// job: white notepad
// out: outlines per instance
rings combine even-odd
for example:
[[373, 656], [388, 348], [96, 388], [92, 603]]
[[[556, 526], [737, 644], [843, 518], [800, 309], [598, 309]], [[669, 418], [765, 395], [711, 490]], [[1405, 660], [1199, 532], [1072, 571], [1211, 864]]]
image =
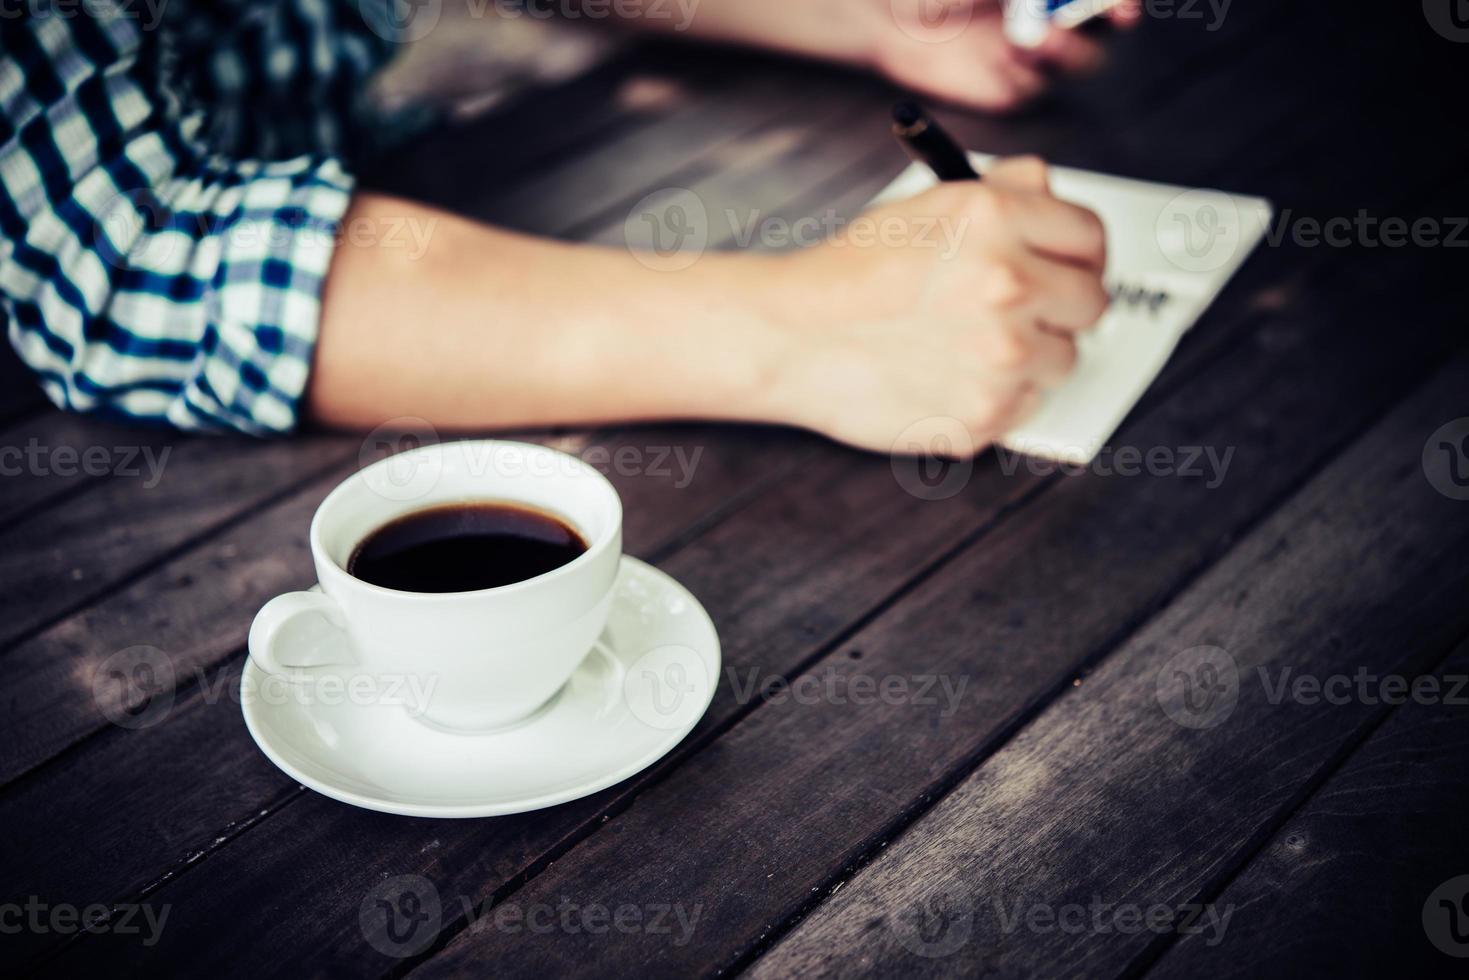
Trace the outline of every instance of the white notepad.
[[[1079, 339], [1079, 364], [1073, 377], [1051, 394], [1036, 415], [1001, 441], [1011, 451], [1082, 465], [1091, 462], [1160, 372], [1184, 333], [1189, 330], [1266, 234], [1273, 211], [1265, 199], [1121, 178], [1080, 170], [1052, 167], [1051, 186], [1057, 196], [1097, 212], [1107, 230], [1109, 256], [1105, 281], [1115, 300], [1093, 331]], [[912, 196], [937, 183], [929, 168], [914, 163], [874, 200], [874, 205]], [[992, 158], [974, 153], [975, 165], [982, 171]]]

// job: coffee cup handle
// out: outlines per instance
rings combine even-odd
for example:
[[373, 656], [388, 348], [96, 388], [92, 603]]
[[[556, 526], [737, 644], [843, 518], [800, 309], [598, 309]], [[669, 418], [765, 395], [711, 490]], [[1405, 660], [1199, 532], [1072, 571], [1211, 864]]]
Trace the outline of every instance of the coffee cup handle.
[[[346, 625], [341, 608], [323, 592], [288, 592], [272, 599], [257, 613], [249, 631], [248, 646], [250, 659], [268, 673], [289, 680], [300, 677], [295, 672], [304, 669], [339, 665], [341, 660], [295, 664], [284, 663], [280, 657], [281, 633], [292, 623], [309, 616], [318, 616], [327, 622], [339, 647], [348, 645]], [[307, 646], [308, 651], [321, 652], [325, 644], [318, 642]]]

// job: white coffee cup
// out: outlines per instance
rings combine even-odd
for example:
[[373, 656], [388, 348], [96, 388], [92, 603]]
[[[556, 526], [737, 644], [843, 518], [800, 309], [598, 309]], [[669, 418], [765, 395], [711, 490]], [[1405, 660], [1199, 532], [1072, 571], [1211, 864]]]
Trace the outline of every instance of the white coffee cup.
[[[622, 507], [617, 492], [600, 472], [578, 459], [542, 446], [499, 441], [466, 441], [435, 444], [381, 460], [357, 472], [332, 491], [314, 513], [309, 542], [321, 591], [289, 593], [272, 599], [258, 613], [249, 633], [250, 658], [262, 669], [287, 681], [301, 682], [320, 661], [322, 635], [344, 636], [358, 672], [408, 681], [401, 688], [423, 699], [408, 706], [411, 713], [437, 727], [470, 732], [495, 730], [530, 716], [559, 690], [595, 644], [608, 619], [621, 556]], [[501, 502], [530, 506], [561, 518], [583, 535], [589, 549], [566, 565], [530, 579], [500, 587], [461, 593], [410, 593], [375, 586], [352, 576], [346, 569], [354, 549], [374, 531], [396, 518], [430, 507], [469, 502]]]

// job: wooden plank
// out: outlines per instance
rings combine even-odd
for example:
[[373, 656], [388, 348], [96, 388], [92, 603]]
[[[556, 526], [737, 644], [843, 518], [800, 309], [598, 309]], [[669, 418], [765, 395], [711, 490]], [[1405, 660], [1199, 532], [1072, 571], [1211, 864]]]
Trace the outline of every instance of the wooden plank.
[[[855, 970], [931, 975], [966, 975], [978, 962], [1011, 976], [1055, 970], [1095, 977], [1134, 975], [1149, 951], [1173, 940], [1172, 925], [1143, 928], [1141, 914], [1161, 905], [1171, 916], [1207, 903], [1200, 928], [1210, 946], [1227, 936], [1236, 915], [1255, 919], [1255, 968], [1281, 976], [1280, 953], [1300, 937], [1259, 905], [1211, 904], [1226, 880], [1389, 712], [1380, 681], [1367, 686], [1368, 698], [1333, 684], [1332, 677], [1398, 675], [1407, 685], [1432, 668], [1469, 625], [1469, 567], [1461, 559], [1469, 540], [1469, 508], [1437, 491], [1425, 477], [1420, 457], [1427, 434], [1466, 410], [1469, 357], [1460, 357], [1362, 438], [1149, 624], [1057, 700], [849, 882], [754, 967], [752, 976], [846, 975]], [[1337, 960], [1352, 963], [1355, 945], [1341, 918], [1364, 913], [1362, 890], [1315, 894], [1295, 915], [1331, 941]], [[1225, 692], [1211, 708], [1190, 703], [1173, 670], [1198, 683], [1211, 675]], [[1194, 965], [1251, 973], [1229, 950], [1194, 943]], [[1441, 835], [1425, 851], [1462, 853], [1460, 822], [1439, 816]], [[1392, 880], [1379, 864], [1353, 878], [1370, 893]], [[1398, 922], [1419, 918], [1427, 889], [1398, 913]], [[1274, 882], [1259, 882], [1254, 896], [1288, 903]], [[1280, 690], [1303, 676], [1320, 684], [1298, 697]], [[1395, 946], [1387, 960], [1398, 970], [1415, 950]], [[1432, 767], [1441, 781], [1451, 769], [1441, 757]], [[1454, 867], [1441, 865], [1427, 877], [1448, 878]], [[1323, 963], [1294, 953], [1318, 972]], [[1309, 853], [1288, 859], [1310, 865]]]
[[[473, 213], [502, 227], [580, 238], [614, 218], [620, 221], [637, 201], [652, 190], [728, 166], [732, 155], [737, 159], [748, 141], [773, 128], [778, 130], [789, 121], [798, 126], [838, 107], [854, 107], [862, 96], [862, 87], [839, 87], [822, 74], [794, 89], [791, 72], [772, 74], [749, 72], [738, 88], [718, 92], [706, 100], [678, 108], [665, 117], [508, 190], [490, 188], [474, 203]], [[587, 217], [571, 222], [559, 216], [566, 209]], [[650, 170], [650, 161], [656, 161], [656, 172]]]
[[[363, 181], [383, 190], [451, 206], [480, 187], [464, 179], [467, 172], [508, 191], [529, 166], [606, 134], [665, 116], [674, 105], [697, 104], [718, 81], [718, 76], [684, 66], [670, 101], [633, 101], [619, 94], [624, 84], [655, 84], [671, 60], [661, 45], [648, 45], [573, 81], [536, 94], [533, 101], [518, 103], [464, 127], [447, 127], [421, 137], [410, 147], [373, 163]], [[34, 441], [51, 456], [61, 450], [64, 470], [69, 454], [95, 447], [112, 450], [146, 447], [147, 451], [191, 453], [190, 441], [151, 430], [134, 430], [50, 414], [42, 420], [13, 426], [0, 437], [0, 452], [25, 449]], [[88, 481], [85, 472], [63, 477], [49, 464], [45, 473], [10, 474], [29, 478], [4, 480], [5, 495], [0, 500], [0, 523]], [[34, 409], [46, 404], [28, 371], [7, 347], [0, 356], [0, 420], [14, 414], [8, 407], [13, 399], [17, 408]], [[562, 219], [574, 222], [586, 216], [574, 210], [563, 211]], [[557, 119], [556, 127], [530, 124], [549, 115]]]
[[[775, 431], [753, 430], [724, 430], [737, 432], [742, 440], [751, 440], [738, 454], [738, 458], [753, 467], [749, 473], [741, 474], [727, 471], [710, 475], [707, 487], [740, 486], [758, 487], [759, 479], [780, 475], [781, 444], [792, 440], [809, 443], [809, 439]], [[634, 546], [639, 539], [635, 524], [640, 522], [666, 521], [669, 510], [667, 503], [654, 499], [651, 494], [643, 493], [643, 499], [630, 502], [627, 509], [629, 522], [629, 543]], [[70, 853], [48, 855], [39, 866], [49, 869], [61, 868], [76, 874], [72, 882], [84, 876], [96, 886], [107, 879], [105, 875], [99, 875], [95, 855], [89, 855], [82, 861], [69, 860]], [[245, 737], [236, 715], [226, 714], [222, 723], [229, 727], [229, 734]], [[110, 755], [98, 760], [100, 774], [113, 772], [120, 762]], [[206, 841], [222, 823], [206, 824], [199, 832], [199, 839]], [[157, 806], [142, 809], [138, 813], [139, 819], [157, 820]], [[171, 794], [178, 792], [170, 784], [158, 783], [154, 792]], [[208, 797], [209, 774], [201, 776], [201, 798]], [[147, 773], [147, 761], [139, 761], [129, 768], [142, 773]], [[187, 736], [178, 748], [197, 743], [192, 736]], [[48, 784], [41, 797], [57, 791], [55, 784]], [[234, 797], [226, 794], [215, 798], [226, 804]], [[770, 204], [779, 205], [780, 197], [766, 197]], [[242, 749], [246, 754], [254, 751], [247, 740]], [[222, 743], [225, 739], [217, 732], [213, 737], [213, 742]], [[823, 447], [828, 454], [844, 455], [828, 447]], [[77, 778], [77, 786], [92, 780]], [[184, 808], [183, 815], [193, 817], [191, 810]], [[258, 798], [268, 800], [270, 793], [264, 793]], [[272, 785], [268, 792], [278, 792], [278, 787]], [[109, 890], [103, 893], [116, 895], [121, 892]], [[686, 435], [679, 445], [687, 445]], [[720, 507], [728, 506], [725, 501], [720, 501]], [[757, 444], [761, 448], [759, 453], [754, 452]], [[785, 458], [790, 461], [797, 457], [792, 455]], [[221, 718], [216, 712], [215, 721]], [[124, 828], [127, 822], [119, 821]], [[123, 878], [130, 882], [137, 879]]]
[[[0, 628], [0, 648], [12, 644], [72, 611], [80, 609], [172, 553], [216, 532], [231, 520], [316, 477], [350, 457], [355, 461], [359, 438], [322, 437], [267, 441], [226, 438], [196, 439], [168, 432], [141, 437], [112, 428], [43, 416], [37, 432], [69, 433], [93, 446], [101, 445], [114, 465], [127, 467], [116, 475], [92, 481], [63, 505], [43, 511], [0, 532], [0, 581], [6, 584], [6, 616]], [[48, 466], [55, 467], [65, 441], [50, 445]], [[35, 477], [50, 490], [60, 489], [38, 471]], [[120, 444], [106, 442], [117, 435]]]
[[[8, 710], [0, 728], [9, 748], [0, 765], [0, 782], [8, 781], [67, 746], [106, 726], [116, 707], [90, 687], [95, 672], [112, 654], [144, 644], [166, 651], [181, 684], [241, 650], [250, 618], [269, 597], [311, 581], [305, 531], [311, 514], [328, 491], [360, 466], [355, 454], [350, 462], [337, 464], [296, 492], [160, 565], [117, 592], [40, 632], [4, 655], [13, 678], [4, 695]], [[744, 498], [730, 487], [757, 489], [801, 460], [814, 442], [792, 434], [764, 439], [753, 430], [648, 429], [614, 434], [590, 444], [584, 436], [573, 446], [607, 474], [628, 501], [627, 546], [634, 554], [654, 551], [690, 532], [689, 525], [729, 511]], [[755, 438], [768, 450], [763, 457], [749, 450]]]
[[[763, 480], [780, 474], [782, 467], [794, 464], [811, 440], [786, 433], [744, 430], [732, 437], [740, 445], [751, 439], [757, 440], [763, 451], [763, 459], [752, 452], [753, 444], [737, 456], [752, 467], [747, 473], [736, 473], [726, 468], [721, 474], [718, 470], [702, 485], [707, 488], [717, 487], [721, 478], [728, 481], [727, 485], [744, 487], [748, 491], [758, 490]], [[639, 528], [666, 524], [671, 515], [676, 516], [682, 511], [667, 498], [668, 493], [686, 494], [686, 489], [676, 480], [664, 480], [662, 490], [645, 476], [645, 485], [639, 499], [629, 506], [628, 542], [633, 547], [649, 532]], [[744, 493], [723, 491], [700, 518], [705, 521], [716, 519], [738, 503]], [[687, 427], [677, 431], [676, 449], [697, 452], [701, 447], [688, 441], [690, 433], [697, 435], [700, 430]], [[217, 650], [228, 643], [204, 642], [205, 650]], [[612, 446], [607, 458], [619, 458], [618, 446]], [[634, 440], [630, 433], [621, 440], [625, 444]], [[679, 533], [691, 533], [689, 528], [680, 528]], [[772, 203], [780, 203], [779, 196], [770, 199]], [[644, 430], [637, 430], [637, 437], [645, 436]], [[783, 446], [791, 446], [791, 452], [783, 452]]]
[[[24, 527], [0, 534], [0, 581], [16, 580], [16, 611], [0, 630], [0, 648], [13, 643], [138, 573], [172, 551], [206, 534], [238, 510], [246, 510], [343, 460], [361, 444], [349, 438], [338, 442], [250, 444], [153, 435], [144, 439], [163, 440], [158, 452], [170, 452], [160, 483], [113, 481], [96, 484], [65, 508], [51, 511]], [[588, 181], [582, 194], [536, 197], [537, 219], [569, 228], [615, 206], [621, 195], [644, 192], [657, 186], [658, 176], [646, 171], [643, 158], [619, 143], [594, 157], [598, 164], [623, 166], [621, 181]], [[706, 151], [707, 133], [702, 130], [682, 131], [658, 129], [658, 145], [670, 154], [698, 157]], [[32, 473], [17, 478], [28, 485], [15, 496], [16, 507], [29, 507], [65, 488]], [[682, 110], [726, 124], [730, 113], [720, 114], [705, 100]], [[44, 425], [88, 440], [85, 423], [51, 421]], [[750, 115], [763, 116], [771, 110], [768, 100], [752, 99]], [[31, 433], [21, 426], [13, 438], [29, 440]], [[46, 436], [44, 442], [63, 444], [57, 436]], [[130, 515], [125, 523], [115, 520], [117, 513]]]
[[[1378, 406], [1393, 396], [1393, 387], [1376, 387], [1389, 372], [1402, 384], [1411, 367], [1384, 365], [1359, 320], [1355, 352], [1325, 364], [1312, 352], [1241, 351], [1211, 385], [1207, 379], [1124, 435], [1121, 445], [1234, 445], [1240, 448], [1230, 481], [1212, 492], [1201, 486], [1078, 478], [1046, 495], [951, 564], [944, 572], [792, 681], [820, 684], [829, 676], [968, 678], [977, 700], [947, 719], [938, 706], [775, 703], [753, 714], [700, 757], [639, 797], [638, 804], [510, 898], [523, 907], [570, 895], [577, 901], [615, 906], [652, 900], [701, 905], [714, 930], [693, 946], [674, 947], [651, 936], [509, 936], [491, 931], [462, 934], [424, 968], [428, 976], [476, 972], [476, 965], [503, 956], [528, 972], [580, 973], [592, 950], [630, 968], [701, 972], [734, 966], [787, 916], [796, 915], [845, 863], [879, 844], [890, 820], [965, 767], [973, 753], [1037, 700], [1064, 685], [1083, 662], [1166, 597], [1315, 462], [1298, 448], [1307, 433], [1327, 444], [1372, 414], [1370, 409], [1343, 419], [1340, 401], [1365, 397]], [[1255, 406], [1248, 430], [1234, 428], [1235, 407], [1247, 390]], [[1315, 392], [1304, 396], [1295, 379], [1302, 370], [1316, 371]], [[1123, 548], [1150, 561], [1119, 566], [1116, 555]], [[1346, 344], [1340, 333], [1318, 321], [1318, 331]], [[1312, 346], [1312, 331], [1303, 327], [1298, 341]]]
[[[514, 874], [541, 872], [536, 858], [586, 834], [587, 824], [626, 807], [634, 794], [613, 792], [546, 813], [481, 822], [423, 823], [375, 819], [309, 794], [280, 814], [288, 823], [271, 821], [273, 848], [228, 845], [209, 858], [207, 875], [191, 874], [172, 881], [156, 894], [175, 905], [184, 935], [174, 946], [138, 953], [151, 969], [176, 957], [244, 970], [265, 966], [247, 923], [229, 935], [203, 925], [244, 908], [268, 909], [276, 899], [253, 891], [269, 882], [272, 896], [279, 896], [281, 869], [291, 868], [303, 885], [281, 900], [310, 903], [312, 926], [291, 943], [298, 965], [361, 970], [381, 969], [384, 961], [362, 944], [353, 903], [384, 875], [413, 872], [430, 876], [444, 893], [483, 900]], [[885, 461], [854, 457], [850, 471], [808, 471], [780, 499], [762, 499], [663, 564], [709, 602], [726, 643], [727, 660], [742, 682], [788, 675], [813, 656], [830, 651], [826, 664], [846, 658], [848, 646], [834, 647], [855, 619], [881, 599], [869, 591], [875, 581], [906, 581], [914, 567], [941, 555], [951, 542], [985, 520], [957, 520], [896, 490]], [[756, 791], [749, 785], [829, 740], [819, 722], [773, 739], [762, 720], [769, 712], [792, 713], [774, 704], [752, 715], [758, 731], [731, 744], [727, 736], [700, 760], [716, 759], [718, 777], [691, 775], [687, 766], [642, 794], [653, 802], [622, 813], [605, 843], [596, 835], [581, 844], [596, 856], [613, 847], [627, 847], [647, 819], [709, 819], [702, 810], [711, 805], [739, 823], [757, 826], [766, 848], [789, 843], [789, 832], [768, 825], [794, 819], [789, 811], [756, 819], [748, 810], [772, 803], [767, 790]], [[1246, 367], [1225, 374], [1247, 378], [1205, 388], [1202, 405], [1196, 387], [1187, 392], [1190, 411], [1163, 413], [1144, 445], [1176, 443], [1181, 430], [1196, 440], [1200, 417], [1228, 418], [1241, 389], [1270, 375], [1275, 401], [1265, 396], [1253, 438], [1268, 439], [1264, 418], [1274, 407], [1300, 426], [1348, 427], [1388, 397], [1395, 378], [1428, 354], [1404, 351], [1401, 366], [1362, 364], [1365, 339], [1321, 370], [1357, 395], [1352, 417], [1328, 411], [1330, 390], [1312, 411], [1294, 412], [1293, 379], [1314, 337], [1338, 334], [1332, 325], [1318, 323], [1315, 335], [1304, 324], [1286, 340], [1278, 331], [1272, 345], [1292, 347], [1295, 359], [1278, 365], [1280, 354], [1267, 345], [1239, 353]], [[1312, 462], [1279, 445], [1264, 447], [1241, 481], [1246, 499], [1214, 515], [1212, 527], [1232, 527], [1271, 499], [1272, 491]], [[1148, 536], [1171, 542], [1173, 575], [1186, 573], [1221, 532], [1180, 534], [1179, 527], [1195, 528], [1198, 516], [1176, 502], [1167, 527], [1145, 527]], [[798, 796], [788, 804], [804, 814], [813, 798], [843, 798], [831, 780], [858, 786], [871, 758], [825, 778], [802, 770], [782, 786]], [[977, 473], [973, 499], [966, 494], [953, 504], [994, 515], [993, 504], [1024, 480], [987, 469]], [[1110, 494], [1111, 506], [1146, 525], [1139, 515], [1166, 509], [1155, 486], [1139, 504], [1137, 492]], [[738, 717], [754, 709], [723, 686], [709, 722]], [[896, 649], [887, 654], [893, 671], [914, 651], [905, 639], [912, 629], [884, 631]], [[1126, 597], [1095, 598], [1093, 617], [1125, 616]], [[1085, 514], [1059, 520], [1054, 510], [1029, 522], [1031, 528], [1085, 524]], [[1166, 589], [1166, 569], [1154, 569], [1152, 582], [1128, 581], [1129, 592]], [[830, 853], [813, 848], [806, 877], [821, 881]], [[959, 582], [1009, 578], [1011, 570], [996, 570], [982, 578], [962, 569], [944, 580]], [[952, 621], [951, 601], [923, 611], [922, 621]], [[680, 860], [696, 861], [709, 847], [680, 842]], [[743, 887], [722, 868], [705, 879], [713, 886], [727, 880], [738, 894]], [[67, 956], [104, 955], [102, 945], [80, 943]], [[919, 731], [947, 745], [955, 735], [937, 725]], [[773, 521], [782, 529], [777, 541], [750, 531]], [[1185, 495], [1194, 506], [1214, 503], [1200, 487]], [[872, 563], [855, 567], [842, 557], [865, 551]], [[1053, 583], [1030, 580], [1038, 603]], [[559, 862], [529, 883], [532, 890], [566, 863]], [[1371, 313], [1348, 295], [1338, 301], [1366, 316]], [[833, 729], [830, 751], [852, 744]], [[1071, 539], [1051, 540], [1049, 551], [1069, 551]], [[722, 839], [710, 839], [711, 848], [733, 860]], [[307, 890], [306, 882], [333, 882], [328, 892]], [[897, 797], [863, 793], [873, 805]], [[782, 882], [803, 900], [808, 887]], [[710, 797], [709, 778], [728, 785]], [[1085, 633], [1109, 631], [1107, 623], [1092, 623]], [[903, 536], [882, 534], [895, 525], [910, 530]], [[649, 861], [649, 869], [666, 865], [666, 855]], [[1009, 553], [1028, 553], [1028, 544], [1010, 547]], [[668, 801], [678, 785], [688, 796]], [[729, 798], [740, 793], [751, 794], [744, 804]], [[105, 955], [130, 955], [107, 945]], [[189, 936], [208, 937], [207, 950]], [[772, 598], [781, 598], [784, 607], [770, 608]], [[885, 495], [874, 489], [885, 484], [893, 491]], [[804, 778], [809, 794], [796, 789]]]
[[628, 49], [585, 74], [556, 85], [528, 90], [507, 104], [469, 122], [439, 126], [367, 163], [360, 178], [365, 186], [469, 214], [470, 204], [489, 185], [508, 187], [549, 166], [668, 114], [673, 108], [706, 98], [711, 92], [731, 84], [736, 75], [715, 70], [715, 65], [690, 65], [662, 44], [642, 44]]
[[[802, 446], [798, 446], [789, 454], [783, 455], [780, 451], [781, 446], [793, 446], [793, 438], [789, 436], [767, 436], [762, 437], [768, 446], [772, 438], [776, 441], [769, 456], [778, 471], [783, 459], [786, 465], [801, 455], [806, 450]], [[634, 522], [641, 519], [653, 519], [665, 511], [656, 505], [656, 501], [650, 500], [647, 509], [639, 508], [636, 516], [630, 519]], [[778, 192], [778, 188], [767, 188], [767, 192], [771, 193], [769, 200], [772, 204], [779, 204], [784, 200]], [[36, 682], [42, 690], [49, 689], [53, 679], [44, 675], [36, 678]], [[634, 430], [622, 439], [626, 442], [637, 441], [641, 436], [632, 434], [640, 430]], [[736, 441], [748, 438], [760, 430], [751, 430], [744, 436], [735, 436]], [[682, 430], [684, 434], [701, 432], [706, 430], [690, 428]], [[599, 206], [593, 198], [582, 202], [594, 208]], [[54, 744], [52, 739], [44, 739], [41, 744], [46, 745]], [[573, 209], [563, 212], [566, 216], [577, 214]], [[630, 540], [636, 531], [635, 527], [629, 530]], [[801, 439], [795, 439], [794, 443], [801, 443]], [[680, 447], [692, 449], [698, 447]], [[665, 144], [668, 138], [664, 137]], [[644, 179], [653, 179], [645, 176]]]
[[[391, 848], [392, 844], [392, 839], [377, 839], [372, 841], [372, 849], [365, 845], [363, 851], [366, 852], [372, 850], [375, 854], [379, 854], [386, 848]], [[350, 937], [351, 930], [348, 930], [348, 937]], [[891, 479], [884, 476], [880, 479]], [[308, 814], [312, 818], [314, 818], [314, 814]], [[343, 827], [338, 827], [338, 833], [342, 828]], [[437, 835], [434, 839], [438, 839]], [[401, 839], [399, 843], [401, 847]]]
[[[853, 181], [852, 155], [857, 148], [870, 148], [875, 141], [883, 151], [888, 176], [895, 175], [902, 164], [901, 150], [885, 137], [890, 112], [886, 100], [867, 98], [834, 104], [814, 103], [781, 118], [777, 123], [724, 150], [716, 168], [706, 174], [662, 189], [666, 194], [682, 190], [695, 197], [704, 210], [701, 231], [707, 238], [708, 250], [759, 249], [764, 242], [758, 232], [761, 223], [795, 210], [804, 215], [807, 208], [819, 208], [829, 197], [820, 190], [833, 184], [846, 188]], [[618, 215], [587, 230], [587, 241], [608, 246], [647, 248], [653, 246], [652, 232], [644, 225]]]
[[1212, 902], [1235, 909], [1223, 941], [1211, 947], [1199, 936], [1181, 937], [1145, 975], [1152, 977], [1327, 975], [1339, 978], [1448, 975], [1456, 964], [1448, 956], [1464, 948], [1446, 929], [1451, 920], [1436, 899], [1461, 897], [1434, 893], [1448, 880], [1465, 872], [1464, 815], [1469, 804], [1469, 785], [1462, 777], [1462, 760], [1469, 749], [1469, 708], [1462, 685], [1469, 674], [1469, 645], [1462, 644], [1434, 675], [1439, 679], [1438, 693], [1408, 698], [1255, 855], [1248, 866]]
[[108, 425], [67, 413], [50, 411], [14, 424], [0, 434], [0, 530], [97, 479], [134, 479], [151, 483], [156, 471], [170, 459], [181, 438], [158, 430], [146, 430]]
[[[6, 868], [49, 902], [109, 903], [173, 877], [303, 791], [267, 762], [251, 742], [240, 716], [237, 684], [245, 632], [255, 609], [272, 595], [307, 584], [312, 576], [303, 532], [317, 503], [349, 466], [83, 614], [65, 635], [44, 635], [20, 650], [39, 664], [54, 663], [52, 684], [25, 683], [7, 692], [7, 707], [32, 715], [7, 732], [6, 770], [51, 755], [62, 741], [90, 736], [84, 745], [0, 792], [0, 814], [29, 844], [6, 855]], [[798, 463], [815, 443], [792, 433], [649, 427], [635, 432], [559, 443], [606, 470], [627, 505], [626, 541], [629, 551], [653, 558], [736, 509]], [[153, 702], [132, 703], [134, 718], [123, 717], [108, 685], [96, 692], [96, 667], [133, 642], [158, 648], [177, 687], [161, 674]], [[68, 937], [25, 933], [6, 945], [4, 960], [18, 963]], [[652, 465], [665, 447], [679, 448], [693, 464]], [[113, 801], [106, 827], [94, 825], [99, 794]], [[200, 770], [199, 745], [220, 762]], [[156, 847], [127, 846], [140, 838], [158, 842]], [[37, 667], [25, 664], [26, 677], [40, 677]], [[388, 819], [383, 830], [402, 826]], [[631, 465], [635, 454], [648, 465]]]
[[[82, 561], [69, 560], [68, 554], [86, 553], [71, 546], [71, 541], [51, 527], [42, 526], [34, 530], [35, 540], [51, 542], [54, 546], [50, 554], [53, 567], [34, 584], [34, 594], [45, 594], [48, 601], [28, 608], [28, 614], [10, 622], [10, 631], [0, 636], [0, 643], [15, 641], [16, 636], [20, 636], [56, 615], [57, 611], [72, 607], [88, 593], [81, 590], [81, 582], [94, 586], [93, 596], [108, 585], [110, 580], [97, 578], [102, 574]], [[29, 566], [32, 560], [23, 540], [12, 544], [12, 561]], [[163, 514], [172, 513], [172, 499], [164, 493], [150, 498], [157, 504], [157, 513]], [[187, 539], [194, 530], [183, 521], [170, 524], [170, 530]], [[146, 564], [148, 556], [147, 549], [128, 544], [138, 550], [134, 557]], [[585, 213], [573, 208], [563, 213], [563, 217], [584, 215], [572, 220], [586, 220]], [[802, 113], [809, 113], [814, 103], [805, 103], [805, 108], [791, 114], [793, 119], [802, 119]], [[707, 113], [708, 107], [700, 105], [697, 110], [718, 122], [725, 122], [715, 113]], [[101, 561], [116, 554], [116, 550], [107, 550], [95, 556]], [[599, 203], [587, 204], [594, 209], [607, 206], [606, 198], [595, 198]], [[553, 195], [556, 207], [570, 207], [559, 195]], [[46, 487], [32, 483], [39, 494], [44, 494]], [[127, 501], [118, 508], [119, 512], [132, 506]], [[776, 81], [770, 81], [770, 88], [780, 88]], [[613, 152], [626, 154], [626, 147]], [[103, 505], [110, 510], [113, 500]], [[61, 581], [63, 588], [52, 588]], [[576, 176], [585, 176], [577, 169]], [[699, 145], [698, 139], [689, 145]], [[124, 566], [126, 570], [138, 566]], [[883, 142], [887, 137], [877, 137]], [[67, 566], [64, 570], [57, 563]], [[718, 157], [718, 146], [714, 154]]]
[[6, 343], [0, 343], [0, 423], [8, 422], [44, 407], [48, 402], [31, 372], [14, 351], [7, 339]]

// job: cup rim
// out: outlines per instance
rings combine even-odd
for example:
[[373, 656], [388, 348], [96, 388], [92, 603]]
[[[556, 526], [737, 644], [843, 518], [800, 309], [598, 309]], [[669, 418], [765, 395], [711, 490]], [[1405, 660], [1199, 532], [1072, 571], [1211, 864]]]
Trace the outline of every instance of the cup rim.
[[[357, 588], [387, 597], [445, 601], [474, 596], [504, 595], [537, 585], [594, 561], [620, 539], [623, 517], [621, 496], [605, 475], [579, 458], [548, 446], [511, 440], [481, 439], [462, 439], [436, 443], [386, 457], [358, 470], [340, 482], [319, 504], [313, 514], [309, 530], [309, 547], [314, 558]], [[509, 447], [548, 454], [568, 460], [585, 474], [599, 481], [611, 503], [612, 513], [606, 529], [584, 552], [568, 563], [527, 579], [491, 588], [451, 592], [418, 592], [393, 589], [373, 584], [355, 576], [329, 554], [322, 541], [322, 517], [333, 501], [375, 469], [412, 455], [444, 452], [444, 446], [470, 444], [491, 447]], [[426, 504], [403, 512], [402, 516], [452, 502], [444, 501], [437, 504]], [[559, 515], [580, 533], [581, 529], [563, 515]]]

